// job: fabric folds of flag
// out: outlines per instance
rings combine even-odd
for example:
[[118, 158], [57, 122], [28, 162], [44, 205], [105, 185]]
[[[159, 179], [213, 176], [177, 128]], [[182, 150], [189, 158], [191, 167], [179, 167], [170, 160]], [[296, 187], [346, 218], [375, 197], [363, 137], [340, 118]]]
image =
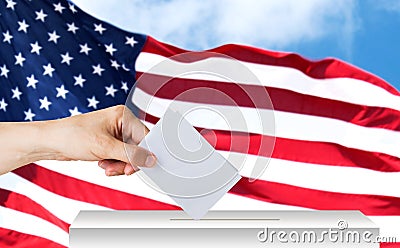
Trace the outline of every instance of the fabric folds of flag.
[[[275, 147], [266, 171], [256, 182], [249, 182], [246, 172], [242, 173], [243, 179], [216, 205], [214, 209], [313, 209], [317, 210], [336, 209], [358, 209], [370, 217], [388, 233], [396, 234], [400, 221], [400, 195], [398, 190], [400, 174], [400, 93], [380, 78], [336, 59], [309, 61], [296, 54], [276, 52], [238, 45], [225, 45], [209, 51], [226, 55], [243, 63], [260, 79], [261, 85], [250, 82], [235, 82], [197, 77], [176, 77], [169, 71], [160, 71], [153, 75], [154, 81], [137, 85], [131, 100], [149, 128], [160, 118], [170, 102], [180, 94], [194, 88], [211, 88], [227, 94], [235, 101], [236, 106], [208, 95], [189, 94], [177, 104], [212, 107], [224, 113], [238, 107], [246, 118], [251, 118], [253, 108], [238, 87], [253, 92], [267, 90], [273, 104], [276, 129]], [[70, 2], [37, 0], [33, 1], [0, 0], [0, 121], [34, 121], [60, 118], [125, 103], [129, 92], [138, 78], [155, 65], [187, 51], [158, 41], [151, 37], [124, 31], [88, 15]], [[80, 209], [178, 209], [168, 197], [151, 189], [137, 176], [107, 178], [95, 163], [42, 161], [15, 170], [0, 177], [0, 247], [68, 247], [68, 228]], [[231, 130], [198, 113], [191, 121], [196, 128], [213, 130], [216, 138], [214, 146], [222, 155], [229, 151], [254, 159], [259, 158], [267, 160], [269, 155], [259, 150], [261, 142], [270, 138], [267, 134], [250, 129], [242, 130]], [[177, 61], [182, 68], [200, 60], [214, 60], [223, 65], [229, 58], [218, 58], [198, 52], [198, 60]], [[271, 111], [270, 107], [263, 104], [264, 98], [255, 98], [261, 113]], [[243, 136], [249, 137], [249, 150], [241, 146]], [[159, 88], [160, 81], [171, 76], [175, 78]], [[150, 109], [146, 105], [150, 97], [153, 101]], [[205, 132], [205, 139], [213, 139]], [[382, 244], [383, 248], [394, 244]]]

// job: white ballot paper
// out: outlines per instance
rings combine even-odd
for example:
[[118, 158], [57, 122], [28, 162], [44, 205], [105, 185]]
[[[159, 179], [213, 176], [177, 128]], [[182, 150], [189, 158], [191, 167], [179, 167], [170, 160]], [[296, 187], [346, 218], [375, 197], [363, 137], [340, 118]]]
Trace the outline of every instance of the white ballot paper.
[[241, 177], [236, 168], [213, 148], [181, 114], [170, 109], [168, 109], [164, 115], [151, 130], [142, 141], [139, 146], [147, 149], [155, 154], [158, 160], [156, 166], [152, 168], [141, 168], [142, 173], [138, 173], [148, 184], [168, 195], [193, 219], [199, 219], [204, 216], [213, 205], [239, 181]]

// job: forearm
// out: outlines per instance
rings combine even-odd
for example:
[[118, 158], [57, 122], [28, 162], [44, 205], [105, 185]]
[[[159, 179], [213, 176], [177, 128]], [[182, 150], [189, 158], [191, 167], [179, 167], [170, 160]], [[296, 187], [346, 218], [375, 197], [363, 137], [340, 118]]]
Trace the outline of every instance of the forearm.
[[51, 144], [54, 130], [54, 126], [56, 126], [58, 121], [46, 121], [48, 122], [4, 123], [0, 123], [0, 140], [2, 144], [0, 147], [0, 174], [3, 174], [26, 164], [42, 160], [56, 159], [60, 156], [58, 151], [52, 149]]

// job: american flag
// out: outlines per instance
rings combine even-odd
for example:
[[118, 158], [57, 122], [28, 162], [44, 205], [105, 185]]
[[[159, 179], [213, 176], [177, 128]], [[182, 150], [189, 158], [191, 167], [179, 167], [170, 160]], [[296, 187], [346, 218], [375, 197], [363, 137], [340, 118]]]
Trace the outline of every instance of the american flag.
[[[169, 103], [181, 93], [194, 88], [204, 87], [218, 90], [231, 96], [238, 106], [232, 106], [211, 96], [189, 94], [179, 105], [208, 106], [228, 112], [232, 108], [240, 108], [244, 116], [251, 116], [252, 107], [237, 89], [237, 85], [249, 91], [267, 90], [274, 107], [276, 134], [275, 146], [267, 171], [256, 182], [249, 182], [246, 172], [242, 173], [243, 178], [213, 209], [255, 209], [259, 210], [286, 209], [359, 209], [379, 225], [386, 235], [400, 237], [400, 149], [400, 93], [380, 78], [336, 59], [309, 61], [296, 54], [270, 51], [238, 45], [225, 45], [209, 51], [227, 55], [244, 63], [260, 80], [262, 85], [256, 85], [251, 82], [233, 82], [199, 77], [176, 77], [158, 91], [159, 81], [137, 84], [131, 101], [145, 117], [144, 121], [150, 128], [162, 115]], [[0, 0], [0, 121], [32, 121], [56, 119], [124, 103], [137, 78], [145, 73], [154, 65], [187, 51], [158, 41], [148, 36], [124, 31], [88, 15], [72, 3], [64, 0], [47, 1]], [[96, 163], [42, 161], [19, 168], [0, 177], [0, 247], [68, 247], [68, 228], [81, 209], [178, 209], [170, 198], [150, 188], [137, 176], [106, 177]], [[230, 149], [230, 142], [234, 142], [233, 152], [254, 157], [268, 156], [258, 151], [261, 141], [269, 139], [268, 134], [247, 130], [229, 130], [206, 116], [200, 114], [190, 120], [195, 127], [213, 130], [216, 137], [215, 148], [222, 153]], [[229, 58], [216, 58], [197, 51], [199, 61], [205, 59], [223, 64]], [[243, 149], [240, 144], [242, 135], [250, 136], [250, 149]], [[154, 78], [171, 77], [173, 72], [161, 71]], [[270, 111], [261, 98], [254, 99], [266, 108], [260, 111]], [[183, 67], [196, 61], [180, 61]], [[153, 100], [151, 107], [145, 107], [150, 96]], [[381, 247], [392, 247], [389, 243]]]

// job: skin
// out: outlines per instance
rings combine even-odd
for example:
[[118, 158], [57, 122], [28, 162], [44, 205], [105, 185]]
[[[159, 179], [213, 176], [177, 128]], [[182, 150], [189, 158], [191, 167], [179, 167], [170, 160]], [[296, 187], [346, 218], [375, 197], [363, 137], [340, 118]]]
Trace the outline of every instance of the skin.
[[[9, 122], [0, 123], [0, 139], [3, 145], [0, 146], [0, 174], [6, 173], [24, 165], [41, 160], [52, 160], [69, 161], [74, 160], [97, 161], [100, 167], [105, 170], [106, 176], [124, 175], [130, 175], [139, 170], [137, 166], [152, 167], [156, 164], [156, 158], [154, 154], [142, 148], [137, 145], [149, 131], [140, 120], [133, 115], [130, 110], [121, 105], [72, 117], [56, 120], [46, 121], [13, 123]], [[128, 143], [123, 142], [122, 133], [125, 139]], [[124, 126], [121, 124], [124, 118]]]

